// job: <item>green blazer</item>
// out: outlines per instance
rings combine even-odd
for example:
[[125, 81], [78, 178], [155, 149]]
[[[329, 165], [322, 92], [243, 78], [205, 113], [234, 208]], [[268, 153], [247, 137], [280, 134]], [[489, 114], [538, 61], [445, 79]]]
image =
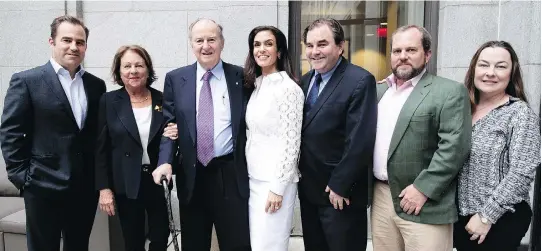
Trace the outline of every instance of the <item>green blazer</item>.
[[[454, 81], [425, 73], [408, 98], [401, 111], [394, 129], [389, 149], [387, 165], [388, 178], [395, 211], [399, 217], [405, 220], [427, 224], [447, 224], [457, 222], [458, 215], [456, 201], [457, 174], [461, 169], [470, 149], [471, 131], [471, 117], [469, 95], [464, 85]], [[410, 184], [414, 184], [417, 189], [428, 197], [419, 215], [409, 215], [401, 210], [399, 193]], [[389, 86], [385, 83], [377, 86], [378, 102]]]

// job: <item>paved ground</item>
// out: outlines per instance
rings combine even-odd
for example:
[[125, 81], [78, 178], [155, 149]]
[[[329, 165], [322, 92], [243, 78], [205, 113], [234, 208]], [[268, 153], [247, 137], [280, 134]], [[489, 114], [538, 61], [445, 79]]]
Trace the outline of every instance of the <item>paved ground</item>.
[[[302, 238], [300, 237], [291, 237], [290, 240], [289, 251], [304, 251], [303, 242]], [[372, 243], [371, 240], [368, 240], [367, 247], [366, 251], [373, 251]]]
[[[294, 237], [290, 238], [290, 243], [288, 251], [304, 251], [303, 242], [302, 238], [300, 237]], [[367, 247], [366, 251], [373, 251], [371, 240], [368, 240]], [[174, 251], [174, 249], [171, 245], [168, 249], [168, 251]], [[213, 247], [212, 251], [218, 251], [218, 249], [214, 248]]]
[[[304, 251], [303, 242], [302, 237], [291, 237], [290, 239], [290, 243], [288, 251]], [[366, 251], [373, 251], [372, 243], [370, 239], [369, 239], [367, 243], [367, 247]], [[219, 251], [218, 248], [215, 247], [216, 243], [213, 243], [213, 246], [212, 251]], [[167, 251], [174, 251], [174, 247], [170, 246]], [[180, 242], [180, 237], [179, 239], [179, 244]], [[452, 250], [455, 251], [455, 250], [456, 249]]]

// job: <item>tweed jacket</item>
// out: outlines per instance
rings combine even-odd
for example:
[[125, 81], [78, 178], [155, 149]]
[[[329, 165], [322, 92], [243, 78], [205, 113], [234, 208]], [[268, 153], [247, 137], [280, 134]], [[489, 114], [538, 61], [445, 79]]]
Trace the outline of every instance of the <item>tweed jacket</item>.
[[[448, 224], [457, 221], [458, 216], [456, 200], [457, 175], [469, 152], [471, 136], [471, 122], [470, 103], [467, 90], [463, 85], [454, 81], [425, 73], [410, 95], [402, 108], [392, 135], [389, 150], [387, 164], [388, 178], [395, 211], [399, 217], [409, 221], [428, 224]], [[399, 195], [403, 189], [412, 184], [428, 198], [419, 215], [407, 215], [401, 208]], [[377, 89], [377, 97], [379, 102], [388, 88], [388, 84], [378, 84]]]

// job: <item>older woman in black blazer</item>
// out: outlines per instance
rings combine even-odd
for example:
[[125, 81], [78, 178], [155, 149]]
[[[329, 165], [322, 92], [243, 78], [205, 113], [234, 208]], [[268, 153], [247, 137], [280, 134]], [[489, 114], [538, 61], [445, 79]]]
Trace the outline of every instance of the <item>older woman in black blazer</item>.
[[151, 173], [156, 167], [163, 120], [161, 111], [162, 99], [162, 93], [149, 86], [156, 78], [150, 56], [144, 48], [136, 45], [121, 46], [115, 55], [112, 67], [112, 74], [115, 82], [123, 87], [118, 90], [106, 93], [102, 97], [100, 102], [99, 119], [96, 159], [96, 187], [100, 191], [99, 208], [111, 216], [118, 210], [121, 225], [127, 251], [145, 251], [145, 211], [148, 217], [150, 244], [149, 251], [166, 251], [169, 233], [166, 203], [162, 188], [153, 182]]

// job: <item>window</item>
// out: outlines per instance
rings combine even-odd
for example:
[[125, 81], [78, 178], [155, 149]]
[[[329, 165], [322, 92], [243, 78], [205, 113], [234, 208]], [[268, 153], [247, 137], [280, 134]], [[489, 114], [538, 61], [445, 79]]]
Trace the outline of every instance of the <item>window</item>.
[[[424, 25], [424, 17], [425, 3], [421, 1], [326, 1], [303, 1], [290, 6], [290, 12], [300, 12], [300, 15], [290, 15], [300, 19], [292, 22], [290, 28], [299, 33], [298, 37], [299, 45], [294, 45], [294, 53], [298, 53], [300, 65], [298, 65], [301, 75], [307, 73], [310, 69], [310, 65], [306, 59], [302, 37], [302, 32], [312, 21], [322, 17], [332, 17], [341, 23], [345, 33], [345, 51], [343, 55], [349, 62], [362, 67], [371, 72], [377, 80], [383, 79], [391, 73], [389, 62], [391, 34], [399, 27], [408, 24]], [[300, 27], [291, 27], [298, 22]], [[298, 36], [289, 36], [293, 39]]]

